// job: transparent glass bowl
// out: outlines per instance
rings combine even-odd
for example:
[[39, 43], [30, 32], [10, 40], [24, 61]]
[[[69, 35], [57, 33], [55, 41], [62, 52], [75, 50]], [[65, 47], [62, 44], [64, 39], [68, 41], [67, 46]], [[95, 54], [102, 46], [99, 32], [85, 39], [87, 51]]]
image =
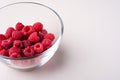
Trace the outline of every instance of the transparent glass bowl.
[[17, 22], [21, 22], [26, 25], [26, 24], [31, 25], [35, 22], [42, 22], [44, 26], [44, 28], [48, 30], [48, 32], [51, 32], [55, 34], [55, 39], [53, 43], [52, 47], [51, 47], [47, 50], [43, 52], [41, 53], [43, 54], [36, 55], [32, 57], [26, 58], [12, 58], [0, 55], [0, 60], [8, 66], [15, 69], [22, 70], [30, 70], [39, 67], [43, 65], [50, 60], [50, 58], [54, 55], [60, 44], [63, 33], [63, 23], [60, 17], [57, 12], [54, 11], [54, 10], [47, 6], [39, 3], [31, 2], [19, 2], [15, 3], [9, 4], [0, 8], [0, 33], [2, 33], [4, 34], [7, 28], [12, 26], [14, 27]]

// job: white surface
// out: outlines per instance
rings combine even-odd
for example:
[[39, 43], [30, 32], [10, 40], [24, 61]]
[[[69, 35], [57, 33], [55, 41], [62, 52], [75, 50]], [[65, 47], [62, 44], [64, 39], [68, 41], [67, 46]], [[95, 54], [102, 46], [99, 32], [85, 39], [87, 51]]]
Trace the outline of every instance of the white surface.
[[[59, 49], [56, 53], [54, 57], [45, 65], [39, 69], [29, 72], [22, 72], [14, 70], [11, 69], [7, 67], [0, 63], [0, 80], [120, 80], [120, 21], [120, 1], [118, 0], [65, 0], [35, 0], [34, 1], [42, 3], [49, 6], [58, 12], [62, 18], [64, 23], [65, 28], [64, 35], [61, 45]], [[14, 0], [0, 0], [0, 7], [6, 4], [11, 3], [16, 1]], [[15, 0], [18, 1], [22, 1], [20, 0]]]

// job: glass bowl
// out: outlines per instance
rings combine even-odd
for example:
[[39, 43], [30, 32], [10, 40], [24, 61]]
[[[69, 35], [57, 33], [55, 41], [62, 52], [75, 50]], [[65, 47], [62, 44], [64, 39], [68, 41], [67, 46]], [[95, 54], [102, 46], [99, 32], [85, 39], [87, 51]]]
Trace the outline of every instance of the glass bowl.
[[33, 2], [19, 2], [15, 3], [9, 4], [0, 8], [0, 33], [2, 33], [4, 34], [7, 28], [12, 26], [14, 27], [17, 22], [21, 22], [26, 25], [27, 24], [31, 25], [36, 22], [42, 22], [44, 26], [44, 28], [48, 30], [48, 32], [51, 32], [55, 34], [55, 39], [52, 46], [50, 48], [38, 55], [32, 56], [34, 57], [22, 58], [12, 58], [0, 55], [0, 61], [1, 61], [8, 66], [15, 69], [22, 70], [34, 70], [32, 69], [37, 68], [43, 65], [50, 60], [53, 55], [54, 55], [60, 44], [63, 33], [63, 24], [62, 20], [56, 11], [55, 11], [49, 7], [45, 5], [39, 3]]

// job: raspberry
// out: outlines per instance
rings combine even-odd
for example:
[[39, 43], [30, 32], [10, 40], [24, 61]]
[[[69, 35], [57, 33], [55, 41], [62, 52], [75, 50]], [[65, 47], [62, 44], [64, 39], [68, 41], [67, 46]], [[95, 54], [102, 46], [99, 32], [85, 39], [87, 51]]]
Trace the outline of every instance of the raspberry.
[[0, 40], [0, 46], [2, 44], [2, 40]]
[[15, 29], [13, 27], [10, 27], [6, 30], [5, 37], [8, 38], [12, 36], [12, 33]]
[[[34, 45], [33, 45], [30, 47], [34, 50]], [[35, 53], [36, 52], [34, 52], [34, 53]]]
[[32, 26], [25, 26], [22, 30], [23, 34], [26, 36], [28, 36], [35, 31]]
[[13, 40], [12, 38], [8, 38], [10, 39], [3, 40], [1, 44], [1, 46], [5, 48], [6, 49], [8, 49], [12, 46]]
[[33, 24], [33, 28], [37, 31], [41, 31], [43, 27], [43, 24], [39, 22], [37, 22]]
[[0, 46], [0, 51], [4, 49], [2, 48], [4, 47]]
[[43, 29], [41, 32], [45, 35], [48, 33], [46, 29]]
[[46, 29], [43, 29], [43, 24], [41, 22], [37, 22], [32, 25], [34, 26], [27, 25], [29, 26], [25, 26], [20, 22], [19, 22], [15, 25], [15, 29], [11, 27], [9, 27], [6, 31], [5, 36], [4, 34], [0, 34], [0, 54], [5, 56], [9, 56], [13, 58], [29, 57], [36, 55], [34, 54], [39, 54], [45, 50], [52, 46], [52, 42], [55, 38], [55, 35], [52, 33], [48, 33]]
[[43, 50], [43, 45], [41, 43], [37, 43], [34, 45], [34, 49], [36, 53], [41, 53]]
[[40, 38], [40, 41], [42, 41], [44, 37], [47, 33], [47, 30], [43, 29], [41, 32], [40, 30], [38, 34]]
[[52, 41], [49, 39], [43, 39], [42, 44], [45, 50], [49, 48], [52, 44]]
[[9, 55], [11, 55], [13, 53], [17, 53], [22, 54], [22, 52], [20, 48], [15, 47], [11, 47], [9, 50]]
[[5, 40], [7, 38], [2, 34], [0, 34], [0, 41]]
[[44, 34], [41, 32], [39, 32], [38, 35], [40, 39], [40, 41], [42, 41], [44, 37]]
[[13, 44], [14, 47], [22, 48], [23, 46], [23, 44], [21, 40], [15, 40]]
[[50, 33], [47, 34], [43, 37], [46, 39], [50, 39], [52, 42], [55, 38], [54, 34]]
[[29, 37], [28, 40], [31, 42], [39, 42], [40, 39], [38, 35], [37, 36], [37, 32], [33, 32]]
[[45, 50], [49, 49], [52, 45], [52, 44], [48, 46], [45, 48]]
[[21, 23], [19, 21], [16, 25], [16, 30], [21, 31], [19, 30], [23, 30], [21, 29], [25, 26]]
[[4, 49], [3, 48], [0, 52], [0, 54], [4, 56], [8, 56], [8, 51]]
[[11, 54], [10, 57], [15, 58], [21, 58], [22, 57], [19, 53], [15, 52]]
[[13, 39], [17, 40], [22, 39], [23, 35], [23, 33], [19, 31], [13, 31], [12, 36]]
[[24, 54], [26, 57], [30, 57], [34, 55], [34, 50], [29, 46], [24, 49]]
[[29, 40], [24, 40], [23, 43], [25, 48], [31, 45]]

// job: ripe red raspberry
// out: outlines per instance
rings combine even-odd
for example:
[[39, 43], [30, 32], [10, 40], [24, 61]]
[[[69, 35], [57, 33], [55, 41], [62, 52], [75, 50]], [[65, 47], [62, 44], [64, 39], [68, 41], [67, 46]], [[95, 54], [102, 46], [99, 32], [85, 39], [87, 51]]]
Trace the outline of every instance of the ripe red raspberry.
[[11, 54], [10, 57], [15, 58], [21, 58], [22, 56], [18, 53], [15, 52]]
[[20, 48], [15, 47], [11, 47], [9, 50], [9, 55], [11, 55], [13, 53], [17, 53], [22, 54], [22, 52]]
[[1, 55], [5, 56], [9, 56], [8, 51], [4, 49], [3, 48], [0, 52]]
[[55, 38], [54, 34], [50, 33], [47, 34], [43, 37], [46, 39], [50, 39], [52, 42]]
[[35, 31], [32, 26], [25, 26], [22, 30], [23, 34], [26, 36], [28, 36]]
[[55, 35], [51, 33], [48, 33], [46, 29], [43, 29], [43, 24], [39, 22], [34, 23], [33, 26], [24, 26], [22, 23], [18, 22], [15, 27], [15, 29], [11, 27], [8, 28], [5, 34], [6, 35], [0, 34], [0, 54], [2, 55], [9, 56], [13, 58], [29, 57], [34, 56], [36, 54], [38, 54], [42, 52], [52, 46], [52, 42], [55, 38]]
[[16, 25], [16, 30], [20, 31], [21, 30], [23, 29], [24, 25], [22, 23], [18, 22]]
[[0, 44], [0, 51], [4, 49]]
[[8, 38], [12, 36], [12, 33], [15, 29], [13, 27], [10, 27], [6, 30], [5, 37]]
[[2, 47], [6, 49], [9, 49], [11, 47], [14, 40], [12, 38], [8, 38], [10, 39], [3, 40], [1, 44]]
[[2, 34], [0, 34], [0, 41], [5, 40], [7, 38]]
[[43, 45], [41, 43], [37, 43], [34, 45], [34, 49], [36, 53], [41, 53], [43, 50]]
[[24, 34], [20, 31], [13, 31], [12, 36], [13, 39], [18, 40], [22, 39], [23, 35]]
[[52, 45], [52, 44], [48, 46], [45, 48], [45, 50], [49, 49]]
[[45, 35], [47, 34], [47, 30], [43, 29], [41, 32], [40, 30], [38, 34], [40, 38], [40, 42], [41, 41], [43, 40]]
[[[34, 50], [34, 45], [33, 45], [31, 46], [30, 47]], [[36, 52], [34, 52], [34, 53], [35, 53]]]
[[30, 57], [34, 55], [34, 50], [29, 46], [24, 49], [24, 54], [26, 57]]
[[33, 24], [33, 28], [37, 31], [41, 31], [43, 28], [43, 24], [39, 22], [37, 22]]
[[38, 35], [40, 39], [40, 43], [44, 38], [44, 34], [41, 32], [39, 32]]
[[2, 44], [2, 40], [0, 40], [0, 46]]
[[25, 48], [31, 45], [29, 40], [23, 40], [23, 44]]
[[43, 39], [42, 43], [44, 50], [49, 49], [47, 48], [51, 47], [52, 43], [53, 42], [49, 39]]
[[41, 31], [44, 35], [44, 36], [48, 33], [46, 29], [44, 29]]
[[13, 47], [23, 48], [23, 44], [21, 40], [15, 40], [13, 44]]
[[28, 40], [31, 42], [39, 42], [40, 39], [38, 35], [37, 36], [37, 32], [33, 32], [29, 37]]

